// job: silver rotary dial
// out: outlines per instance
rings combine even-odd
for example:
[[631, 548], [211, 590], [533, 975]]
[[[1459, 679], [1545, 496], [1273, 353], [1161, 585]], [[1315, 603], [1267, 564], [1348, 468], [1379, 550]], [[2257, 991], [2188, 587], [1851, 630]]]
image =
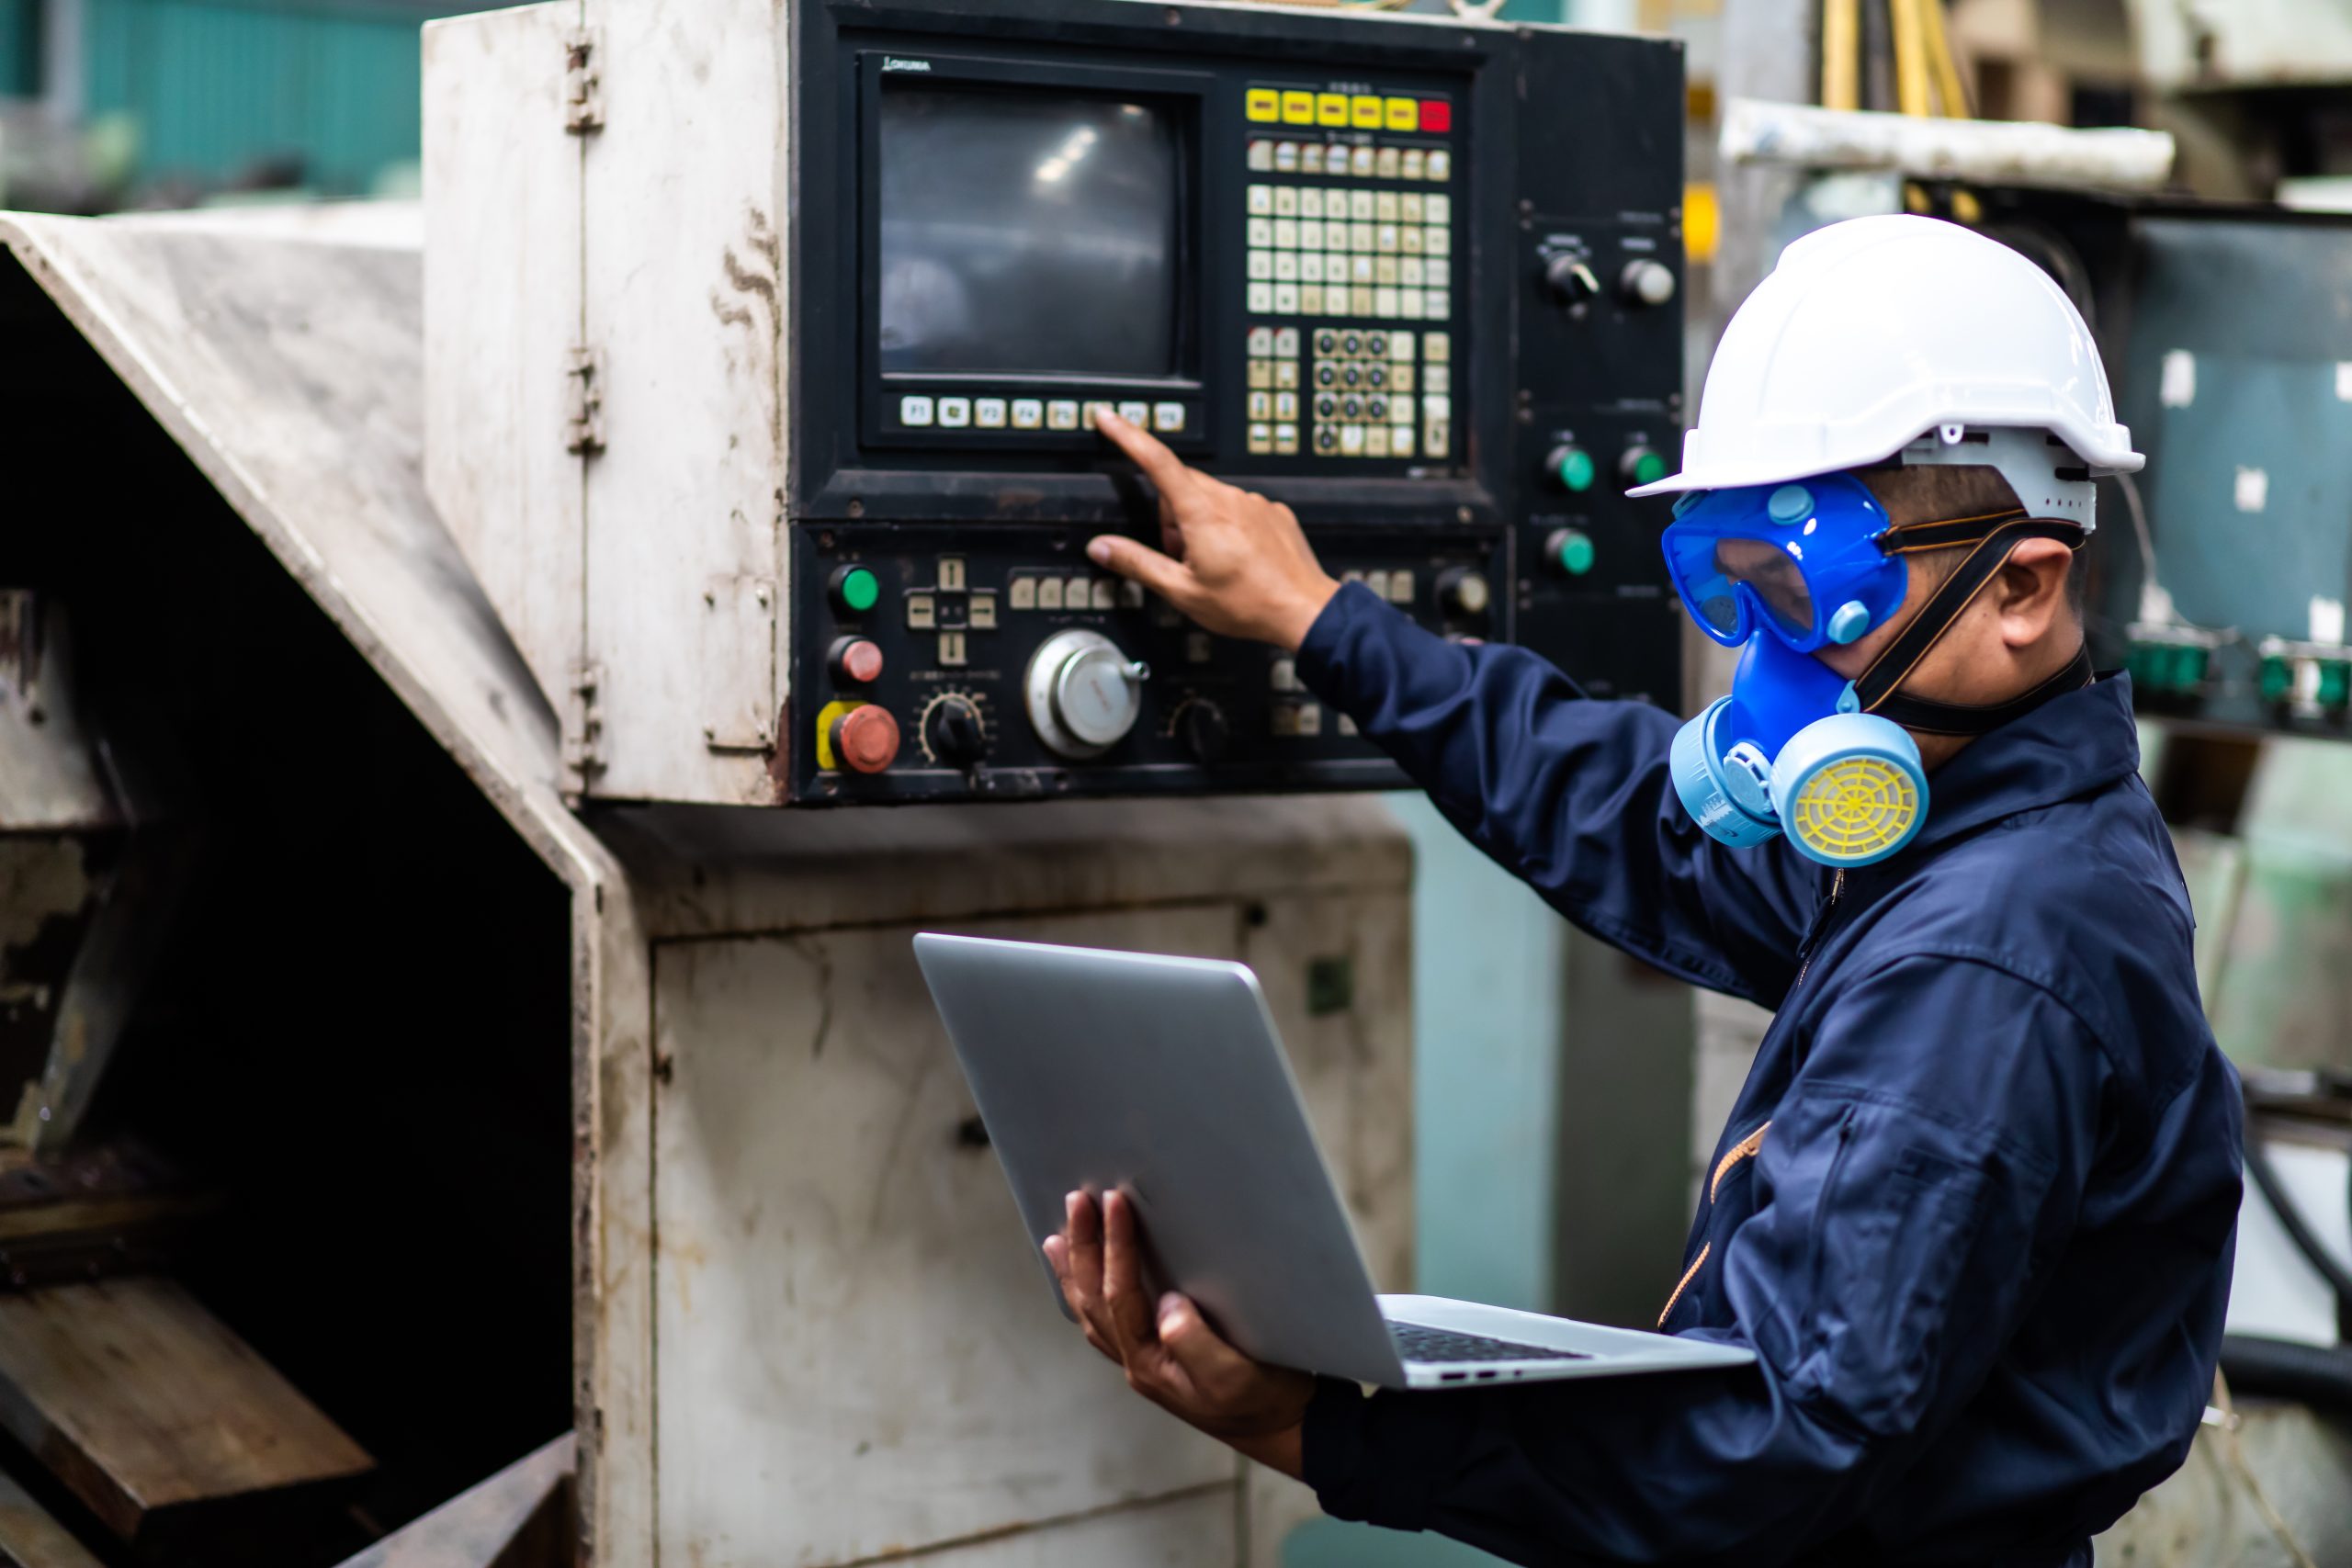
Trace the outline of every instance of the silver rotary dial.
[[1130, 660], [1106, 637], [1091, 629], [1066, 629], [1043, 641], [1030, 660], [1024, 682], [1024, 707], [1042, 742], [1058, 755], [1075, 760], [1090, 759], [1110, 750], [1136, 726], [1142, 710], [1142, 684], [1150, 674], [1146, 665]]

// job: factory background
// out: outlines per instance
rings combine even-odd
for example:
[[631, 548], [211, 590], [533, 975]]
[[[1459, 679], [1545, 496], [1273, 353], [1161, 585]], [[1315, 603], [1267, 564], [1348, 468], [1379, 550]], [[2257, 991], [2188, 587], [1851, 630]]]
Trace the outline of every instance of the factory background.
[[[1634, 1322], [1670, 1288], [1689, 1200], [1765, 1021], [1764, 1014], [1659, 980], [1571, 931], [1464, 842], [1419, 795], [1382, 797], [1411, 850], [1415, 1268], [1421, 1289], [1507, 1304]], [[2245, 513], [2242, 476], [2236, 512], [2201, 532], [2158, 533], [2169, 558], [2195, 563], [2169, 584], [2186, 607], [2177, 617], [2123, 600], [2106, 630], [2154, 700], [2143, 732], [2147, 776], [2166, 808], [2199, 914], [2199, 971], [2218, 1038], [2241, 1066], [2313, 1075], [2327, 1093], [2352, 1066], [2352, 1001], [2340, 960], [2352, 951], [2352, 750], [2339, 739], [2348, 661], [2324, 656], [2320, 623], [2303, 624], [2301, 585], [2255, 581], [2219, 526]], [[238, 5], [179, 0], [0, 0], [0, 209], [76, 214], [368, 199], [411, 204], [422, 191], [420, 24], [480, 7], [390, 4]], [[2352, 21], [2332, 4], [2217, 6], [2195, 0], [1954, 0], [1943, 23], [1976, 117], [2083, 128], [2136, 127], [2173, 135], [2175, 192], [2311, 214], [2352, 209]], [[1720, 324], [1782, 240], [1812, 222], [1888, 206], [1983, 218], [1968, 192], [1883, 174], [1765, 175], [1769, 198], [1719, 165], [1718, 130], [1728, 99], [1819, 102], [1819, 6], [1719, 0], [1510, 0], [1505, 18], [1672, 35], [1686, 46], [1685, 378], [1694, 395]], [[2151, 406], [2178, 411], [2174, 451], [2214, 449], [2222, 473], [2256, 473], [2301, 526], [2352, 507], [2340, 378], [2287, 439], [2190, 418], [2196, 405], [2150, 383]], [[2261, 1514], [2285, 1513], [2310, 1541], [2345, 1546], [2347, 1528], [2325, 1523], [2329, 1490], [2352, 1472], [2347, 1429], [2300, 1415], [2258, 1432], [2259, 1456], [2319, 1454], [2267, 1470]], [[1289, 1568], [1370, 1568], [1488, 1561], [1442, 1542], [1378, 1536], [1313, 1520], [1285, 1538]], [[2341, 232], [2286, 227], [2285, 245], [2313, 244], [2295, 311], [2343, 333], [2352, 254]], [[2241, 656], [2301, 705], [2296, 723], [2201, 711], [2211, 671]], [[2297, 401], [2318, 384], [2200, 350], [2206, 411], [2243, 397]], [[2271, 1522], [2246, 1503], [2201, 1562], [2345, 1562], [2257, 1543]], [[1729, 671], [1695, 637], [1685, 642], [1691, 694], [1720, 689]], [[2180, 580], [2194, 576], [2208, 601], [2249, 610], [2220, 638]], [[2344, 580], [2346, 540], [2312, 545], [2306, 575]], [[1904, 85], [1863, 71], [1863, 107], [1895, 108]], [[2291, 371], [2310, 380], [2352, 356], [2312, 345]], [[2256, 623], [2292, 619], [2256, 663]], [[2260, 233], [2237, 243], [2278, 254]]]

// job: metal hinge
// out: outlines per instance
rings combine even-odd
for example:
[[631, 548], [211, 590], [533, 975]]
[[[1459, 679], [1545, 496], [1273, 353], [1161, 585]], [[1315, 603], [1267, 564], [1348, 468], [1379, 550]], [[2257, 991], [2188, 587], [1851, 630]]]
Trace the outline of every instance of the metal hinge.
[[571, 32], [565, 39], [566, 63], [563, 96], [566, 131], [579, 136], [602, 130], [605, 123], [600, 75], [594, 62], [597, 46], [596, 33], [587, 28]]
[[593, 661], [578, 661], [573, 664], [568, 699], [564, 707], [561, 749], [564, 793], [576, 798], [586, 795], [605, 770], [602, 750], [602, 725], [599, 700], [601, 665]]
[[575, 345], [567, 352], [565, 369], [567, 383], [566, 445], [569, 451], [583, 455], [604, 451], [605, 443], [602, 417], [603, 357], [600, 350]]

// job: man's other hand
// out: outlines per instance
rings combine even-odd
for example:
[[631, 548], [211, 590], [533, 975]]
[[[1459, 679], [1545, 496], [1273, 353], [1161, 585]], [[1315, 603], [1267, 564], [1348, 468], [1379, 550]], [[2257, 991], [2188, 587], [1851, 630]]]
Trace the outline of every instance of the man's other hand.
[[1106, 410], [1098, 413], [1098, 428], [1136, 461], [1159, 491], [1161, 550], [1119, 536], [1099, 536], [1089, 544], [1089, 555], [1098, 565], [1140, 581], [1212, 634], [1261, 640], [1295, 652], [1339, 585], [1321, 570], [1292, 509], [1189, 468], [1159, 440]]
[[1100, 1204], [1083, 1191], [1068, 1194], [1066, 1230], [1044, 1241], [1044, 1252], [1090, 1344], [1122, 1367], [1130, 1387], [1176, 1416], [1250, 1457], [1295, 1478], [1301, 1474], [1301, 1424], [1315, 1384], [1306, 1373], [1256, 1363], [1222, 1340], [1188, 1298], [1171, 1292], [1152, 1304], [1143, 1298], [1135, 1211], [1124, 1194], [1113, 1190]]

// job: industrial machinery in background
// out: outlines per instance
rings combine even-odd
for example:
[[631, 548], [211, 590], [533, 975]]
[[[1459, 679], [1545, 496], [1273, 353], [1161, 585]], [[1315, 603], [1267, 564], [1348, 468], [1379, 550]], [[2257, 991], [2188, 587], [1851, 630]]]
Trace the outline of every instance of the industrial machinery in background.
[[1091, 404], [1122, 407], [1191, 459], [1294, 505], [1327, 561], [1437, 632], [1533, 646], [1601, 694], [1676, 697], [1678, 626], [1643, 512], [1619, 491], [1664, 463], [1679, 426], [1681, 62], [1669, 43], [1463, 20], [1032, 0], [989, 7], [720, 0], [693, 19], [616, 0], [564, 0], [425, 28], [426, 209], [0, 220], [7, 411], [26, 495], [116, 475], [105, 503], [0, 532], [0, 870], [12, 887], [0, 953], [0, 1103], [23, 1147], [0, 1164], [0, 1556], [70, 1563], [935, 1562], [963, 1568], [1272, 1563], [1312, 1497], [1133, 1401], [1056, 1314], [911, 965], [910, 934], [933, 927], [1243, 958], [1260, 971], [1378, 1279], [1398, 1289], [1411, 1270], [1411, 853], [1377, 801], [1306, 793], [1396, 784], [1399, 774], [1265, 649], [1208, 637], [1084, 564], [1091, 533], [1153, 529], [1145, 487], [1087, 425]]

